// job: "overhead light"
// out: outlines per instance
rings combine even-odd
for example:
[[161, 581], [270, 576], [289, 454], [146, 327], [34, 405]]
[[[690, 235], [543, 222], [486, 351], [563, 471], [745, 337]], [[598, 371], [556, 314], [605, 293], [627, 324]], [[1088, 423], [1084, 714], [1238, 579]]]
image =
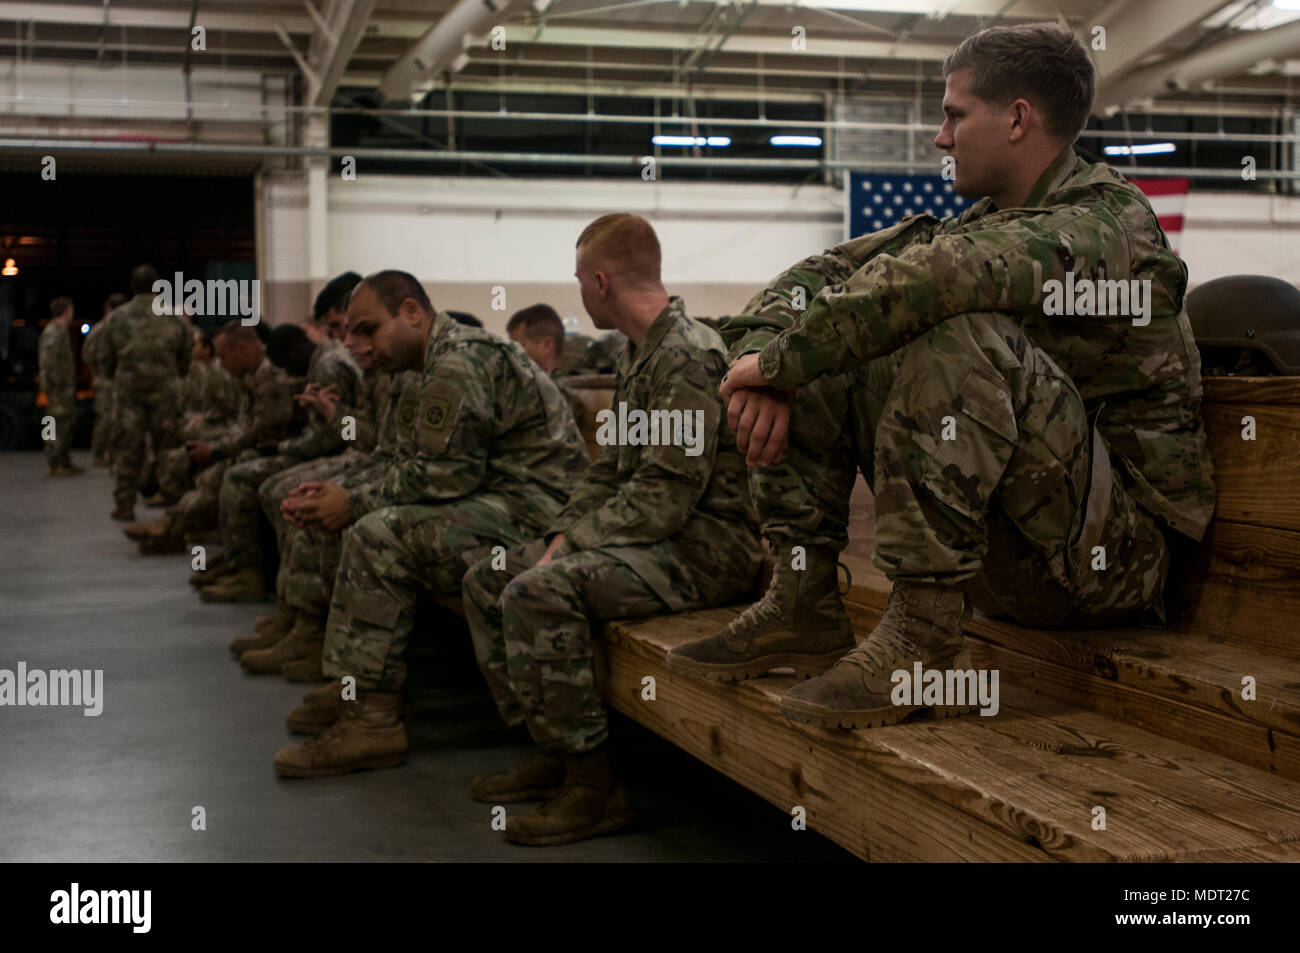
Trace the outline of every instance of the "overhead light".
[[1291, 11], [1300, 11], [1300, 0], [1273, 0], [1273, 6], [1277, 9]]
[[778, 147], [821, 147], [823, 143], [822, 137], [812, 136], [790, 135], [772, 135], [769, 141], [771, 146]]
[[1132, 146], [1122, 145], [1105, 146], [1103, 150], [1106, 155], [1146, 155], [1172, 153], [1177, 150], [1173, 142], [1163, 142], [1159, 143], [1145, 144]]
[[724, 136], [712, 136], [706, 137], [698, 136], [656, 135], [651, 138], [654, 145], [676, 147], [704, 146], [717, 147], [727, 147], [731, 145], [731, 138]]
[[81, 327], [81, 332], [84, 336], [89, 333], [91, 329], [91, 325], [88, 323], [84, 323]]
[[19, 271], [16, 265], [15, 260], [11, 258], [7, 258], [5, 261], [4, 266], [0, 273], [5, 276], [13, 276], [17, 275]]

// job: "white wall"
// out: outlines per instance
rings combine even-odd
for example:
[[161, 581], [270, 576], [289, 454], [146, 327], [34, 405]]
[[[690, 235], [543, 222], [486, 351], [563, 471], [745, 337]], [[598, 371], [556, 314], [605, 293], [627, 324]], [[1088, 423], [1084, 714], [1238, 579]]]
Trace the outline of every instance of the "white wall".
[[[642, 213], [654, 224], [663, 245], [665, 283], [697, 316], [732, 313], [777, 273], [800, 258], [838, 243], [842, 236], [842, 193], [829, 187], [657, 182], [642, 182], [632, 173], [630, 182], [359, 175], [355, 182], [329, 178], [329, 274], [351, 268], [363, 273], [385, 267], [406, 269], [425, 281], [437, 307], [471, 311], [498, 332], [512, 311], [545, 300], [589, 329], [572, 276], [574, 243], [582, 228], [597, 215], [616, 210]], [[1193, 285], [1228, 274], [1267, 273], [1300, 284], [1300, 198], [1201, 192], [1188, 197], [1182, 247]], [[311, 295], [329, 275], [309, 275], [306, 254], [307, 192], [301, 179], [267, 177], [264, 199], [271, 245], [267, 250], [269, 310], [273, 320], [308, 310]], [[492, 287], [506, 288], [506, 310], [491, 311]]]

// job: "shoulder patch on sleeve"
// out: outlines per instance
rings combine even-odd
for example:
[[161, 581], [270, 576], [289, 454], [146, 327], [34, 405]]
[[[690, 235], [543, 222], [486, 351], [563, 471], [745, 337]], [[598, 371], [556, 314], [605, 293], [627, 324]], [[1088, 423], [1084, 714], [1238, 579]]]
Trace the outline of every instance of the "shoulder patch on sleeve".
[[459, 390], [445, 382], [434, 382], [422, 390], [417, 421], [419, 442], [422, 449], [437, 454], [445, 451], [460, 411], [462, 396]]

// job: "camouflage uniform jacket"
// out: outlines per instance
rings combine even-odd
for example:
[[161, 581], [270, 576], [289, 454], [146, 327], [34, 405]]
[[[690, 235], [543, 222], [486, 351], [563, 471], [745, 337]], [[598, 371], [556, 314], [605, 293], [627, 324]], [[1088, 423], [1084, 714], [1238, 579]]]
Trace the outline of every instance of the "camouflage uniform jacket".
[[508, 502], [502, 519], [544, 526], [564, 501], [576, 478], [584, 472], [588, 461], [575, 422], [555, 384], [518, 347], [483, 330], [460, 325], [444, 313], [438, 313], [428, 334], [419, 389], [403, 387], [384, 427], [395, 432], [391, 443], [382, 437], [366, 468], [340, 481], [350, 493], [351, 508], [355, 518], [385, 506], [446, 501], [477, 493], [496, 493]]
[[38, 362], [41, 388], [48, 396], [51, 406], [71, 406], [75, 399], [75, 363], [67, 328], [51, 321], [40, 334], [38, 349]]
[[551, 376], [558, 378], [572, 376], [617, 373], [619, 360], [626, 350], [627, 338], [619, 332], [612, 331], [595, 338], [580, 334], [566, 335], [560, 365]]
[[[389, 406], [391, 381], [387, 372], [370, 369], [362, 372], [362, 380], [359, 392], [358, 405], [354, 414], [355, 422], [355, 437], [352, 445], [356, 450], [367, 454], [374, 450], [379, 440], [379, 430]], [[341, 433], [344, 425], [342, 418], [348, 413], [339, 404], [330, 423]]]
[[104, 338], [103, 332], [107, 325], [107, 316], [94, 325], [84, 339], [82, 347], [82, 358], [90, 365], [96, 385], [104, 383], [110, 379], [105, 370], [103, 359]]
[[[727, 366], [725, 348], [715, 331], [686, 316], [682, 299], [675, 296], [651, 326], [640, 349], [627, 342], [610, 414], [601, 428], [605, 433], [599, 456], [550, 527], [548, 534], [564, 533], [565, 541], [555, 552], [556, 557], [580, 550], [598, 550], [626, 563], [674, 610], [683, 607], [675, 578], [686, 572], [711, 601], [734, 594], [737, 579], [752, 579], [762, 559], [755, 520], [749, 504], [747, 471], [717, 390]], [[697, 455], [685, 451], [695, 445], [667, 445], [660, 431], [659, 445], [647, 445], [629, 425], [625, 442], [617, 438], [622, 404], [628, 412], [677, 411], [702, 422]], [[672, 559], [649, 545], [662, 542], [674, 543]], [[710, 591], [710, 580], [716, 581], [718, 592]]]
[[264, 356], [259, 366], [240, 380], [240, 411], [232, 429], [212, 446], [219, 458], [234, 458], [242, 451], [265, 441], [280, 440], [288, 436], [294, 421], [294, 380]]
[[181, 385], [181, 409], [183, 418], [196, 414], [202, 414], [206, 423], [215, 424], [234, 421], [239, 411], [240, 401], [240, 390], [234, 379], [215, 360], [208, 362], [193, 362]]
[[[1170, 250], [1146, 197], [1106, 163], [1088, 163], [1068, 147], [1044, 172], [1021, 207], [997, 212], [989, 198], [978, 201], [955, 220], [913, 215], [889, 229], [855, 239], [797, 265], [753, 299], [727, 327], [735, 355], [760, 349], [760, 371], [773, 386], [789, 390], [823, 374], [844, 372], [899, 349], [949, 317], [970, 312], [1001, 311], [1017, 319], [1029, 337], [1071, 377], [1110, 448], [1122, 479], [1146, 509], [1178, 533], [1200, 540], [1215, 508], [1213, 476], [1201, 415], [1200, 362], [1183, 302], [1188, 275], [1184, 263]], [[1132, 315], [1045, 316], [1043, 286], [1049, 280], [1068, 282], [1067, 271], [1078, 281], [1150, 280], [1150, 323], [1135, 326]], [[791, 297], [799, 284], [806, 288], [807, 308], [800, 316]]]
[[146, 391], [167, 385], [178, 385], [178, 379], [188, 372], [191, 360], [193, 343], [192, 332], [183, 319], [170, 314], [156, 315], [153, 310], [154, 295], [138, 292], [131, 300], [111, 312], [105, 322], [107, 326], [103, 334], [102, 363], [106, 376], [114, 381], [120, 392]]
[[337, 398], [336, 412], [327, 420], [313, 411], [300, 434], [280, 441], [277, 453], [301, 460], [327, 455], [345, 448], [342, 421], [343, 416], [360, 417], [359, 402], [361, 398], [361, 371], [349, 352], [335, 341], [326, 340], [317, 345], [308, 364], [305, 383], [324, 387], [333, 385]]

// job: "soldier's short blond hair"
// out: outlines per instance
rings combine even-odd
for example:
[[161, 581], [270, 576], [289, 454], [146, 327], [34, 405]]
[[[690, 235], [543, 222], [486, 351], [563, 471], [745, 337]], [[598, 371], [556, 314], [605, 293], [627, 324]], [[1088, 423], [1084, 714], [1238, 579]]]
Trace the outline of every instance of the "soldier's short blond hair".
[[628, 213], [612, 213], [597, 218], [584, 229], [577, 241], [577, 248], [586, 252], [599, 268], [639, 284], [658, 284], [661, 279], [661, 248], [653, 227], [642, 217]]
[[1055, 23], [1045, 22], [991, 27], [966, 38], [945, 60], [942, 69], [945, 78], [955, 72], [969, 71], [971, 75], [970, 91], [981, 100], [997, 106], [1005, 106], [1022, 97], [1043, 113], [1045, 129], [1055, 138], [1072, 144], [1086, 126], [1095, 98], [1096, 72], [1087, 50], [1071, 31]]

